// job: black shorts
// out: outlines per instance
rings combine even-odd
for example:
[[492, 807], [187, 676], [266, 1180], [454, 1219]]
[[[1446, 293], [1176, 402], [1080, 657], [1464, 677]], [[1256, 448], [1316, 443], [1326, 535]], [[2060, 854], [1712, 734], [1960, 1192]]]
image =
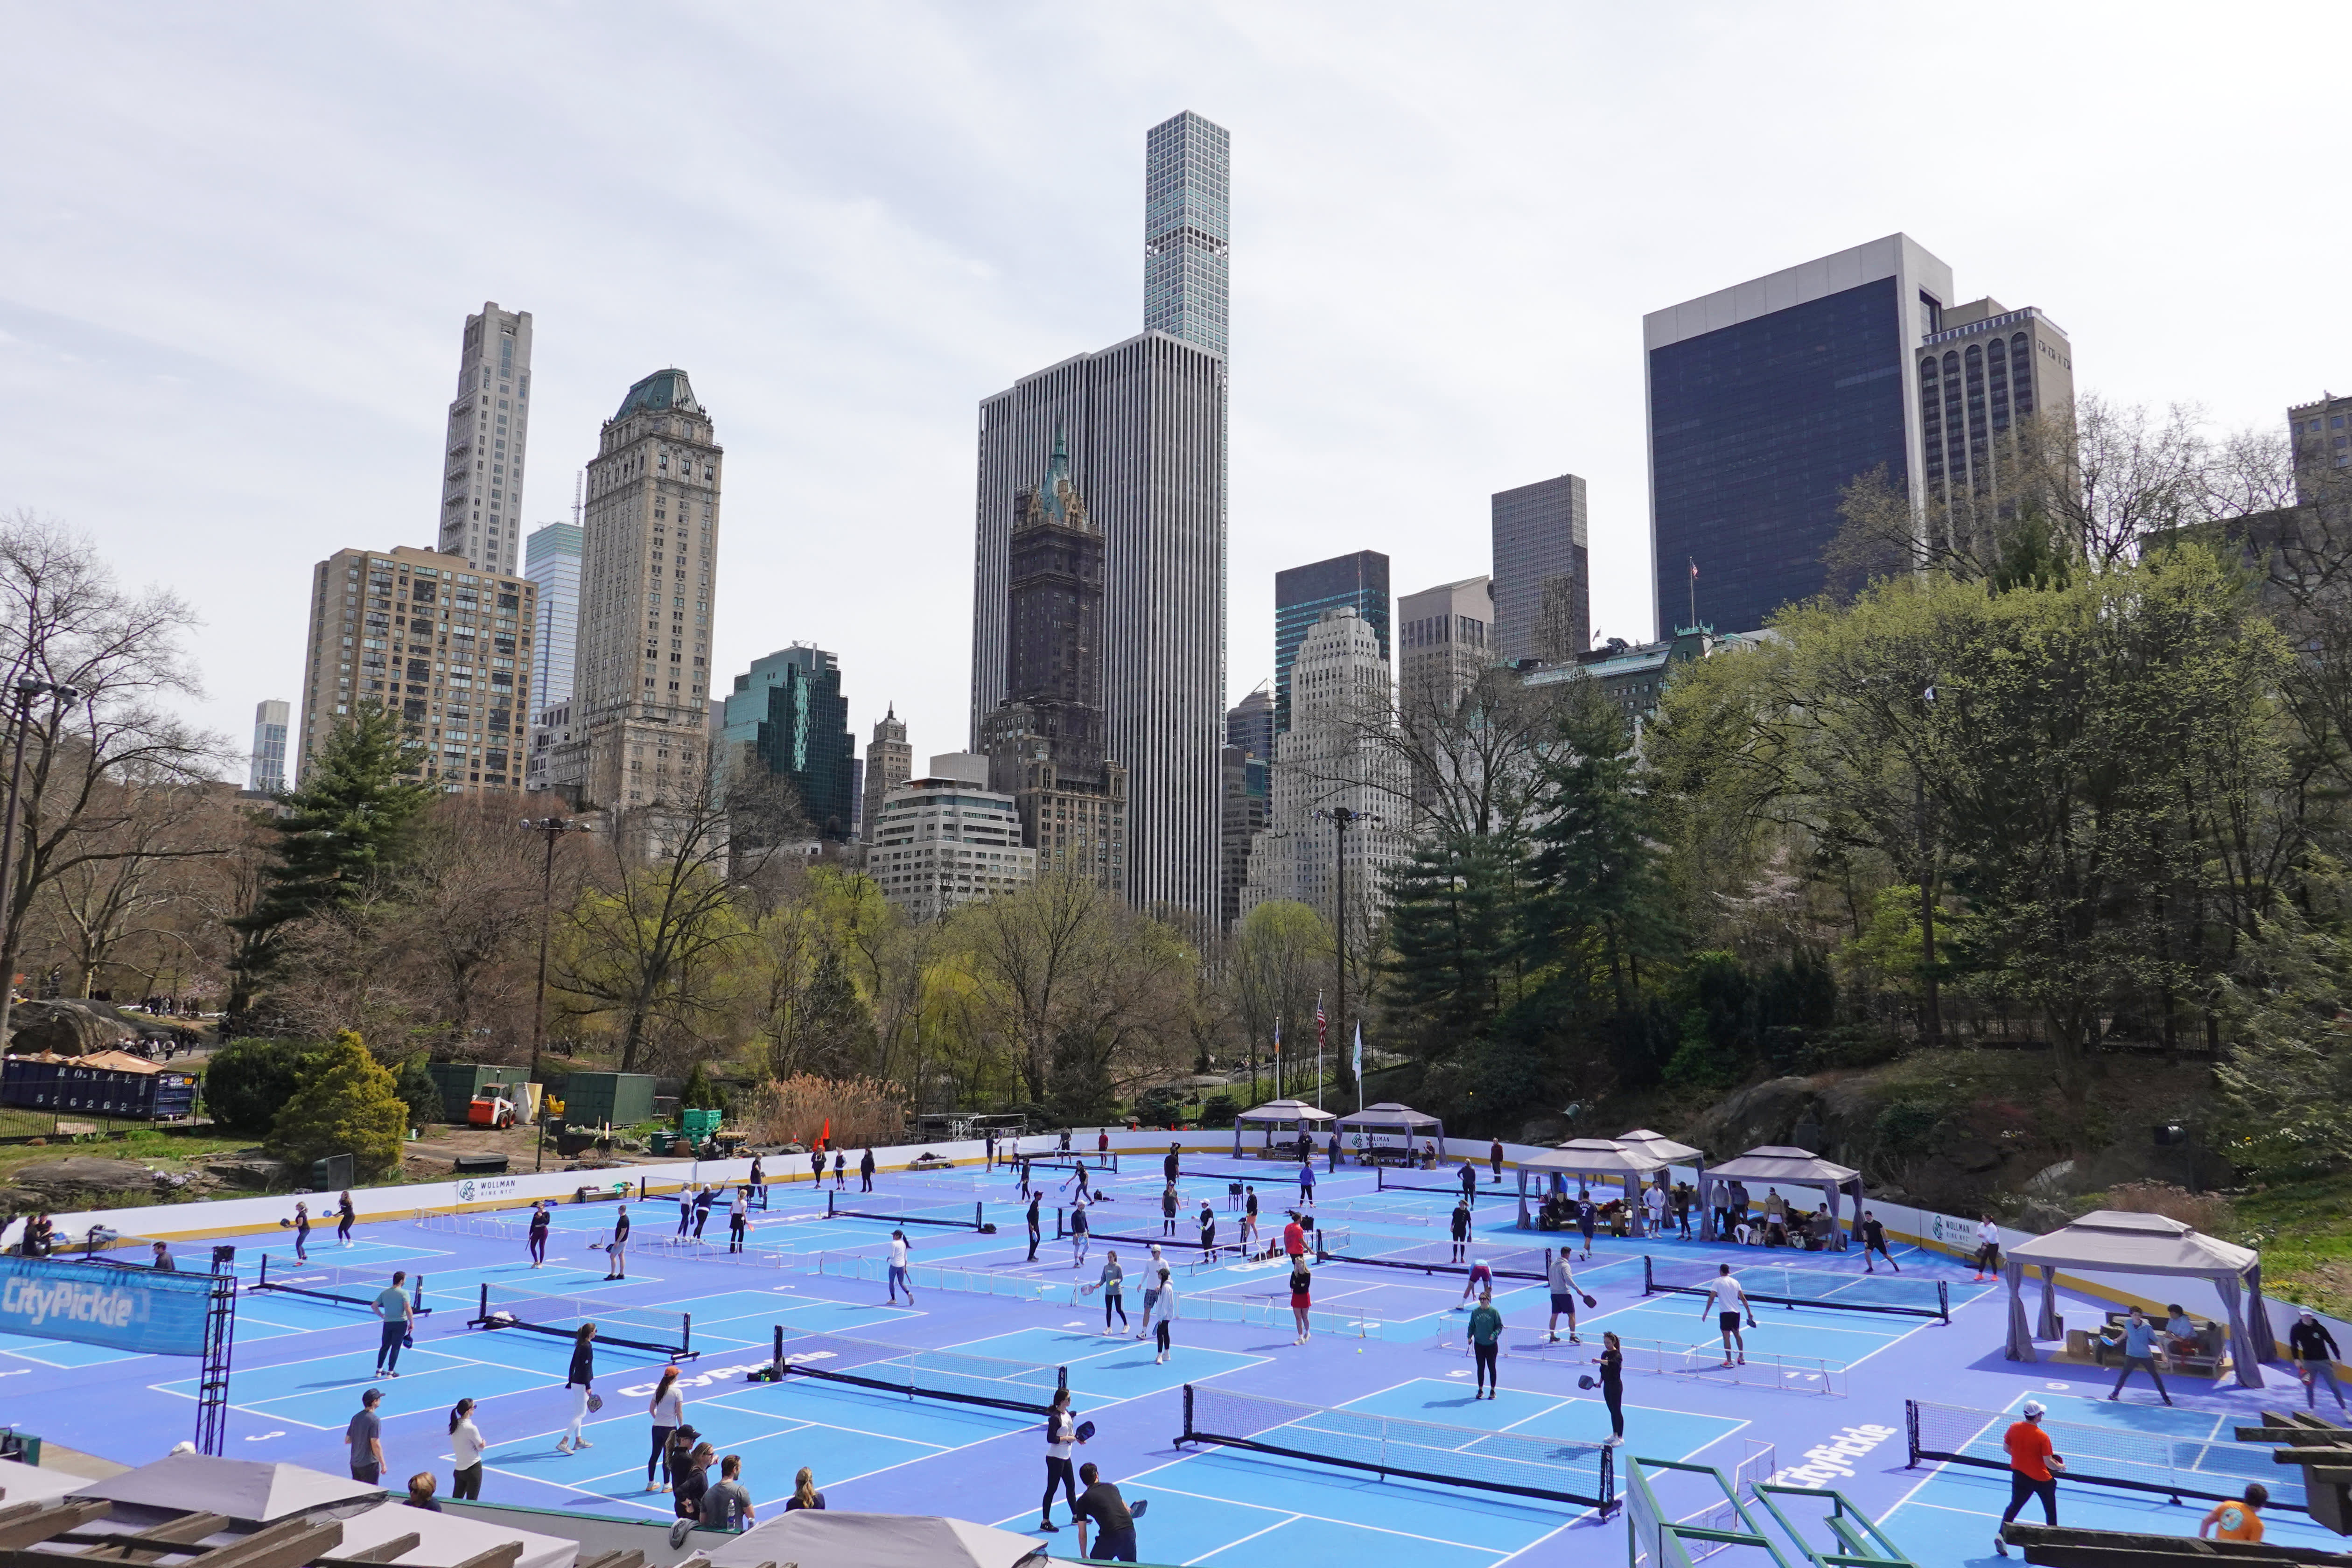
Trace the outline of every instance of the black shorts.
[[1741, 1314], [1737, 1311], [1719, 1311], [1717, 1315], [1719, 1332], [1730, 1333], [1738, 1331], [1741, 1325]]
[[1555, 1292], [1550, 1293], [1550, 1310], [1553, 1314], [1566, 1313], [1573, 1317], [1576, 1310], [1576, 1300], [1573, 1292]]

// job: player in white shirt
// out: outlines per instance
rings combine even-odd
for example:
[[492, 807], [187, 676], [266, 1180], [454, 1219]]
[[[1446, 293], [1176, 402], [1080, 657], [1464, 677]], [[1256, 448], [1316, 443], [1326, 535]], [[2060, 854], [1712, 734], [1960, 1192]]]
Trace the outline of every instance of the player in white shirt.
[[1975, 1282], [1981, 1282], [1990, 1275], [1997, 1272], [2000, 1240], [1999, 1228], [1990, 1215], [1984, 1216], [1977, 1228], [1977, 1237], [1979, 1244], [1975, 1261]]
[[1663, 1187], [1654, 1184], [1647, 1189], [1644, 1199], [1649, 1220], [1649, 1233], [1654, 1237], [1663, 1235], [1664, 1230], [1666, 1204], [1666, 1195]]
[[1733, 1367], [1735, 1352], [1739, 1363], [1744, 1363], [1744, 1336], [1741, 1331], [1743, 1313], [1748, 1326], [1756, 1326], [1752, 1308], [1727, 1264], [1721, 1264], [1717, 1278], [1708, 1285], [1700, 1311], [1702, 1316], [1711, 1309], [1715, 1311], [1725, 1351], [1724, 1368]]
[[887, 1260], [887, 1278], [890, 1301], [895, 1303], [898, 1291], [903, 1288], [906, 1291], [908, 1302], [911, 1306], [914, 1302], [908, 1269], [910, 1245], [902, 1230], [894, 1229], [888, 1245]]

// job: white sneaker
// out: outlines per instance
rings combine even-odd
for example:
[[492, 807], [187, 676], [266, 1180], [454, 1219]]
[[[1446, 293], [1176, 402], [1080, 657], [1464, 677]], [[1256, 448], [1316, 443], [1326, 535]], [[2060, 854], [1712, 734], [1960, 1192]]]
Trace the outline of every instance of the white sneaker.
[[575, 1451], [582, 1450], [593, 1446], [588, 1440], [583, 1437], [575, 1441], [574, 1446]]
[[555, 1450], [560, 1454], [569, 1453], [571, 1451], [568, 1443], [568, 1439], [559, 1438]]

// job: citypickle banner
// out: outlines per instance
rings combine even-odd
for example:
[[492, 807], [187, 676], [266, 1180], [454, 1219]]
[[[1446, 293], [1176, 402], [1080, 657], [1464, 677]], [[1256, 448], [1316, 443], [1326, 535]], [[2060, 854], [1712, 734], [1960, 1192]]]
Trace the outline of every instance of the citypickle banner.
[[207, 1310], [215, 1278], [210, 1274], [163, 1272], [99, 1264], [0, 1255], [0, 1332], [87, 1343], [138, 1352], [195, 1355], [203, 1354]]

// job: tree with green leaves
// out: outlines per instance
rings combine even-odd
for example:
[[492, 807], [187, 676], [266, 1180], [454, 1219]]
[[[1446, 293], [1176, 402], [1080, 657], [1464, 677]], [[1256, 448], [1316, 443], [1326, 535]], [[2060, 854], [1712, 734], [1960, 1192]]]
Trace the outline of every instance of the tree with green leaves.
[[332, 1154], [350, 1153], [357, 1177], [366, 1180], [398, 1168], [410, 1111], [399, 1095], [394, 1075], [375, 1061], [355, 1033], [346, 1031], [311, 1058], [300, 1072], [298, 1089], [275, 1117], [268, 1146], [274, 1154], [303, 1164]]
[[432, 785], [406, 776], [416, 770], [416, 748], [400, 717], [378, 704], [361, 704], [350, 717], [338, 719], [299, 787], [286, 798], [286, 811], [268, 823], [277, 840], [253, 909], [231, 923], [243, 937], [233, 965], [232, 1014], [244, 1010], [277, 958], [281, 936], [292, 923], [356, 900], [371, 880], [395, 865], [416, 824], [437, 793]]

